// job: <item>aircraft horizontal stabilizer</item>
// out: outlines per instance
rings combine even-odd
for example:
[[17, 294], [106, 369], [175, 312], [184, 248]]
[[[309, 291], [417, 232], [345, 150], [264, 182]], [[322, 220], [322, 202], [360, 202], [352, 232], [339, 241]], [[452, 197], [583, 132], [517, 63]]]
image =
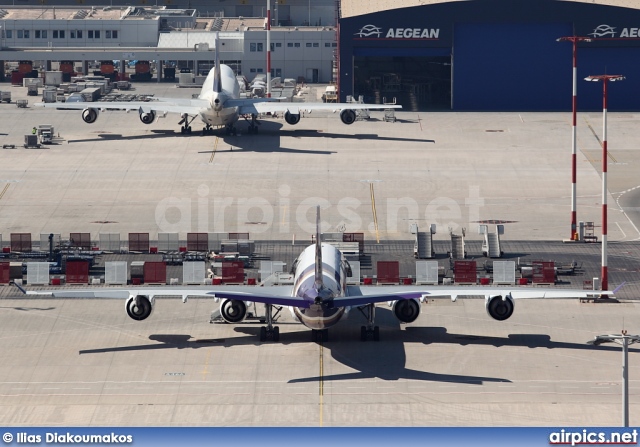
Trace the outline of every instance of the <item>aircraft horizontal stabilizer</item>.
[[263, 303], [273, 305], [288, 306], [292, 306], [300, 308], [309, 308], [310, 302], [298, 297], [263, 294], [259, 294], [251, 292], [240, 292], [218, 291], [212, 291], [207, 294], [219, 299], [230, 299]]
[[333, 307], [347, 307], [360, 306], [368, 304], [406, 299], [419, 299], [426, 293], [420, 292], [411, 292], [406, 292], [387, 293], [369, 295], [349, 296], [341, 297], [333, 299]]

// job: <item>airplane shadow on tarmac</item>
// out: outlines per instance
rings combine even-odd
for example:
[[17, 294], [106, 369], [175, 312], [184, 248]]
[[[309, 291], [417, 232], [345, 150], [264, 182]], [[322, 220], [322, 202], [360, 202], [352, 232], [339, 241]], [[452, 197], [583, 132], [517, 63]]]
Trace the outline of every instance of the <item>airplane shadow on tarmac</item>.
[[[226, 135], [223, 129], [215, 130], [213, 135], [206, 135], [202, 136], [200, 131], [195, 131], [189, 135], [181, 135], [179, 131], [167, 130], [153, 130], [148, 133], [136, 135], [124, 135], [116, 133], [98, 133], [96, 137], [81, 139], [68, 140], [68, 144], [115, 140], [128, 141], [145, 140], [160, 138], [197, 138], [210, 139], [217, 136], [220, 140], [216, 144], [215, 153], [246, 151], [261, 153], [281, 152], [295, 154], [324, 154], [328, 155], [336, 152], [336, 142], [327, 143], [327, 150], [313, 150], [281, 147], [281, 137], [288, 137], [297, 139], [306, 138], [321, 138], [333, 140], [371, 140], [397, 142], [435, 143], [434, 140], [424, 139], [389, 137], [380, 136], [376, 134], [357, 134], [353, 135], [325, 132], [313, 129], [283, 129], [283, 124], [275, 121], [261, 121], [258, 135], [250, 135], [244, 132], [246, 127], [243, 123], [238, 126], [241, 135]], [[205, 150], [198, 153], [211, 153], [215, 150]]]
[[[587, 344], [552, 341], [547, 334], [509, 334], [507, 338], [448, 333], [444, 327], [422, 327], [410, 326], [402, 330], [391, 310], [376, 307], [376, 322], [380, 327], [380, 342], [368, 341], [363, 343], [359, 339], [359, 327], [365, 322], [357, 310], [353, 310], [345, 321], [329, 330], [329, 341], [324, 343], [322, 349], [328, 351], [336, 361], [354, 370], [348, 373], [292, 379], [290, 383], [349, 380], [367, 378], [379, 378], [383, 380], [397, 380], [401, 379], [471, 384], [479, 385], [488, 382], [511, 382], [502, 378], [433, 373], [406, 368], [405, 344], [409, 343], [466, 345], [503, 346], [556, 349], [601, 350], [620, 351], [616, 346], [603, 346], [595, 347]], [[190, 335], [176, 334], [154, 334], [148, 338], [159, 343], [151, 344], [82, 350], [78, 354], [92, 354], [164, 349], [192, 349], [218, 347], [231, 348], [244, 345], [262, 345], [258, 337], [260, 326], [254, 323], [238, 325], [233, 330], [243, 335], [239, 337], [214, 339], [193, 339]], [[311, 331], [306, 328], [299, 331], [281, 332], [279, 343], [285, 345], [301, 343], [310, 343], [312, 338]], [[299, 323], [275, 323], [279, 326]], [[639, 353], [640, 349], [629, 348]]]

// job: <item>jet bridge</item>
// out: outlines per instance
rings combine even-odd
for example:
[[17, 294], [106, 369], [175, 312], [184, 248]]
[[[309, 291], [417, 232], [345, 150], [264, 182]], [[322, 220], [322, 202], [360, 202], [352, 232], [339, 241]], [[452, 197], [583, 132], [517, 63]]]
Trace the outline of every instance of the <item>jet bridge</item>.
[[484, 256], [491, 258], [498, 258], [502, 257], [503, 253], [501, 249], [500, 239], [500, 235], [504, 233], [504, 225], [496, 225], [496, 229], [494, 233], [488, 232], [488, 225], [479, 225], [478, 230], [479, 234], [485, 235], [484, 236], [482, 247], [482, 252]]

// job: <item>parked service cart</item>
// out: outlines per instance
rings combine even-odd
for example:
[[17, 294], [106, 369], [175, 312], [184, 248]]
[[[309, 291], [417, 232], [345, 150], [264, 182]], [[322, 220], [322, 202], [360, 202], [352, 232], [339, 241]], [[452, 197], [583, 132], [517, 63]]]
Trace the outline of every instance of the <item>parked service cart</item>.
[[16, 106], [20, 108], [27, 108], [28, 104], [28, 100], [18, 99], [20, 100], [16, 100]]
[[10, 103], [11, 101], [11, 92], [9, 91], [4, 91], [0, 92], [0, 101], [3, 102]]
[[40, 144], [38, 142], [38, 135], [36, 134], [29, 134], [24, 136], [24, 148], [29, 148], [31, 147], [36, 148], [40, 148]]

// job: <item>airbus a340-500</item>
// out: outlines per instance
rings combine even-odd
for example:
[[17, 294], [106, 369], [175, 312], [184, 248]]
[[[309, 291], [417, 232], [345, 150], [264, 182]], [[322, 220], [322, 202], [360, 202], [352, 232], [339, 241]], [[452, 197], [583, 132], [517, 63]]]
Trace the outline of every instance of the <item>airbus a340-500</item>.
[[286, 122], [293, 126], [300, 121], [302, 110], [321, 110], [340, 111], [339, 116], [344, 124], [352, 124], [356, 121], [356, 109], [378, 109], [401, 108], [401, 105], [382, 105], [351, 103], [314, 103], [282, 102], [272, 98], [240, 98], [240, 88], [237, 78], [230, 67], [220, 63], [217, 49], [219, 41], [216, 37], [215, 65], [208, 74], [198, 97], [193, 99], [159, 98], [146, 102], [137, 101], [127, 102], [84, 103], [80, 102], [68, 103], [37, 103], [36, 106], [60, 109], [75, 109], [82, 110], [82, 119], [87, 123], [92, 124], [97, 120], [101, 110], [115, 110], [138, 111], [141, 122], [148, 125], [153, 123], [159, 115], [163, 116], [169, 113], [177, 113], [183, 117], [177, 124], [181, 125], [181, 133], [191, 133], [191, 124], [198, 116], [204, 124], [203, 134], [212, 133], [214, 127], [225, 127], [227, 134], [236, 133], [235, 124], [241, 116], [251, 117], [248, 129], [249, 134], [258, 132], [257, 118], [260, 113], [282, 113]]
[[232, 324], [240, 323], [247, 317], [249, 306], [253, 303], [264, 303], [266, 326], [261, 327], [260, 340], [279, 341], [279, 328], [274, 325], [274, 308], [288, 307], [294, 319], [312, 330], [314, 341], [328, 341], [328, 329], [336, 324], [354, 308], [360, 310], [366, 319], [366, 324], [361, 326], [361, 340], [379, 340], [379, 328], [375, 324], [375, 303], [388, 302], [396, 318], [402, 323], [412, 323], [418, 318], [423, 300], [430, 297], [449, 297], [454, 301], [459, 296], [484, 296], [486, 311], [495, 320], [502, 321], [512, 317], [515, 299], [549, 299], [586, 298], [612, 294], [616, 291], [575, 290], [567, 289], [515, 287], [469, 286], [371, 286], [347, 285], [348, 262], [340, 251], [332, 245], [321, 241], [320, 226], [320, 212], [318, 206], [317, 217], [316, 243], [307, 246], [293, 263], [294, 276], [293, 285], [267, 286], [194, 286], [185, 288], [163, 287], [97, 288], [39, 291], [27, 291], [18, 285], [22, 292], [28, 295], [43, 295], [55, 298], [119, 298], [124, 300], [127, 315], [135, 320], [144, 320], [150, 316], [156, 304], [155, 296], [181, 296], [184, 303], [188, 297], [213, 298], [220, 303], [220, 314], [223, 320]]

